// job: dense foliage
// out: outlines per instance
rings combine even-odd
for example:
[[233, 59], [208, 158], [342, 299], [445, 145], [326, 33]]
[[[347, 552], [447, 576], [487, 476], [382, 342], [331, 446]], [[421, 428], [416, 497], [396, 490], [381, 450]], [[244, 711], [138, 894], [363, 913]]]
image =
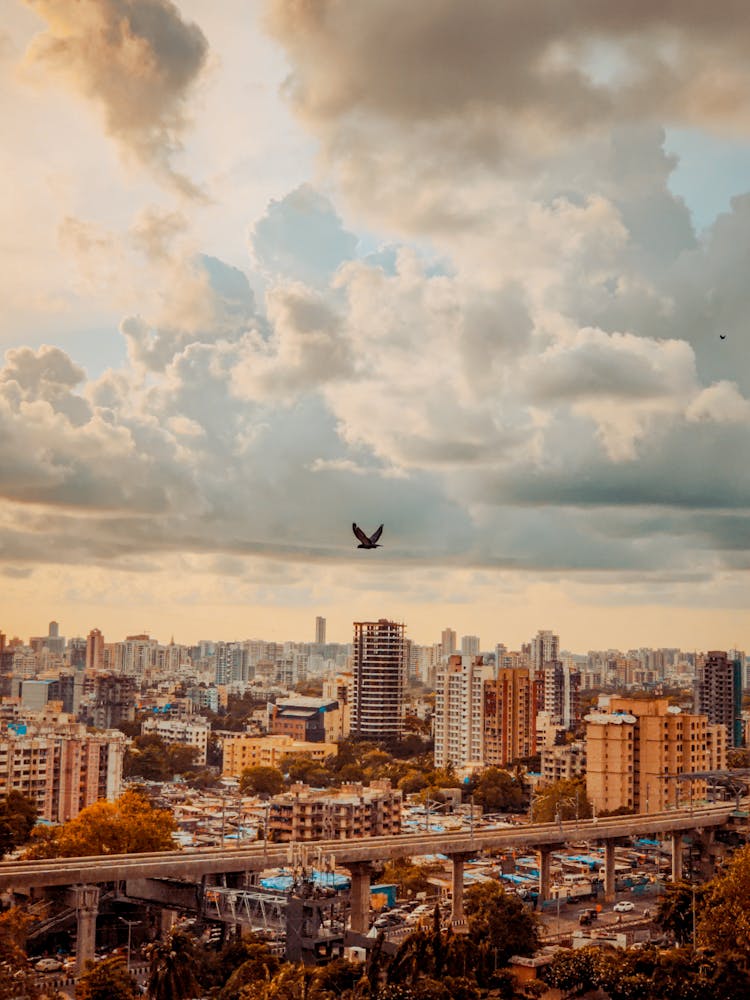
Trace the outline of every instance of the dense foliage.
[[99, 801], [81, 811], [78, 817], [58, 827], [36, 829], [32, 835], [25, 858], [45, 858], [137, 853], [175, 849], [176, 845], [172, 837], [176, 824], [171, 811], [154, 807], [146, 794], [139, 788], [128, 789], [116, 802]]
[[592, 805], [586, 794], [586, 788], [585, 781], [581, 779], [564, 779], [542, 787], [533, 802], [533, 821], [538, 822], [554, 822], [560, 820], [584, 819], [592, 816]]
[[150, 733], [136, 736], [126, 751], [123, 766], [123, 776], [127, 778], [137, 777], [147, 781], [160, 781], [171, 780], [176, 776], [190, 776], [197, 770], [196, 761], [198, 753], [197, 748], [184, 744], [168, 744], [156, 734]]
[[135, 981], [128, 971], [125, 960], [120, 956], [113, 956], [97, 964], [89, 963], [89, 967], [83, 974], [76, 985], [75, 995], [77, 1000], [136, 1000], [140, 995]]
[[27, 842], [35, 825], [37, 817], [37, 808], [33, 801], [17, 790], [11, 790], [6, 797], [0, 799], [0, 859], [11, 851]]

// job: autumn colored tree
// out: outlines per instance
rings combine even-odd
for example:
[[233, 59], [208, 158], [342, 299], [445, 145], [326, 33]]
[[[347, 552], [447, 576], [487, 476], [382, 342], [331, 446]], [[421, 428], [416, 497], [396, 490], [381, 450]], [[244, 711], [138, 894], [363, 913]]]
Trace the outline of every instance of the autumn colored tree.
[[736, 851], [728, 865], [706, 888], [705, 905], [697, 916], [697, 943], [721, 955], [735, 955], [741, 958], [746, 968], [750, 968], [750, 844]]
[[75, 996], [77, 1000], [135, 1000], [140, 996], [137, 984], [129, 972], [125, 960], [120, 956], [115, 956], [106, 959], [97, 964], [89, 963], [88, 969], [84, 972], [76, 985]]
[[268, 795], [272, 796], [281, 792], [284, 787], [284, 776], [279, 768], [267, 766], [252, 766], [244, 769], [241, 774], [239, 786], [241, 794]]
[[82, 810], [78, 817], [58, 827], [34, 831], [25, 858], [71, 857], [91, 855], [126, 854], [176, 849], [172, 834], [177, 827], [171, 811], [154, 807], [146, 794], [141, 789], [132, 788], [125, 792], [116, 802], [100, 801]]
[[589, 947], [578, 949], [562, 949], [554, 955], [551, 962], [541, 970], [541, 978], [546, 984], [561, 991], [566, 999], [578, 997], [597, 988], [597, 972], [600, 949]]
[[0, 1000], [20, 996], [34, 1000], [38, 995], [33, 971], [25, 950], [27, 936], [34, 919], [17, 907], [13, 907], [0, 915]]
[[659, 898], [655, 916], [655, 920], [674, 940], [679, 945], [692, 943], [694, 929], [705, 906], [705, 898], [707, 891], [707, 885], [694, 885], [685, 881], [680, 882], [667, 884], [663, 893]]
[[387, 862], [384, 867], [382, 881], [388, 884], [397, 884], [400, 894], [410, 896], [420, 892], [427, 892], [434, 888], [429, 881], [430, 875], [435, 875], [443, 869], [439, 863], [429, 863], [413, 864], [409, 858], [395, 858]]
[[[245, 986], [258, 982], [268, 982], [278, 971], [280, 967], [279, 959], [266, 943], [257, 941], [241, 941], [236, 948], [231, 944], [224, 955], [224, 965], [230, 959], [234, 961], [234, 969], [228, 977], [218, 995], [220, 1000], [236, 1000]], [[243, 959], [237, 964], [239, 958]]]

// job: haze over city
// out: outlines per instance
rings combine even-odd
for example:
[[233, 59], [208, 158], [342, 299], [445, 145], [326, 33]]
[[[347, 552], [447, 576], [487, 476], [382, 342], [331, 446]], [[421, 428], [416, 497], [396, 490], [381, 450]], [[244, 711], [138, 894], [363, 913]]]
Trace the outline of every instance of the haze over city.
[[[3, 630], [26, 638], [58, 619], [70, 637], [97, 627], [114, 640], [139, 631], [189, 644], [206, 638], [310, 641], [313, 616], [325, 615], [331, 641], [350, 642], [353, 620], [398, 619], [415, 642], [434, 643], [445, 626], [515, 648], [541, 628], [553, 628], [571, 651], [610, 647], [746, 648], [750, 421], [746, 286], [750, 234], [747, 15], [743, 5], [607, 5], [538, 3], [533, 21], [496, 0], [333, 3], [136, 0], [10, 0], [0, 27], [0, 119], [3, 123], [0, 270], [0, 547]], [[385, 523], [381, 549], [359, 552], [350, 530], [353, 519], [368, 532]]]

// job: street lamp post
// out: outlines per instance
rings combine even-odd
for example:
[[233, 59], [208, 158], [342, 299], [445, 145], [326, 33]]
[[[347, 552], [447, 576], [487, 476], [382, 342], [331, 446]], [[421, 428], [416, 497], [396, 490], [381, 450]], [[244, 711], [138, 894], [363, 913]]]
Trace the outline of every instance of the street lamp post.
[[138, 925], [139, 921], [130, 921], [122, 917], [118, 917], [119, 920], [127, 925], [128, 930], [127, 947], [127, 968], [130, 972], [131, 958], [131, 934], [132, 926]]

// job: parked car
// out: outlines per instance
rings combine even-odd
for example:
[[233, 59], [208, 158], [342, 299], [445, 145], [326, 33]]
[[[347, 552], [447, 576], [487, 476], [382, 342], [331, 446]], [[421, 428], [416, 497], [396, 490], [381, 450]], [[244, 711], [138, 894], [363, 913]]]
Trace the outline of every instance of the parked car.
[[631, 912], [636, 908], [633, 903], [629, 901], [624, 900], [615, 904], [613, 907], [614, 912], [622, 913]]
[[54, 972], [62, 969], [62, 962], [52, 957], [47, 957], [39, 960], [34, 966], [37, 971], [42, 972]]

